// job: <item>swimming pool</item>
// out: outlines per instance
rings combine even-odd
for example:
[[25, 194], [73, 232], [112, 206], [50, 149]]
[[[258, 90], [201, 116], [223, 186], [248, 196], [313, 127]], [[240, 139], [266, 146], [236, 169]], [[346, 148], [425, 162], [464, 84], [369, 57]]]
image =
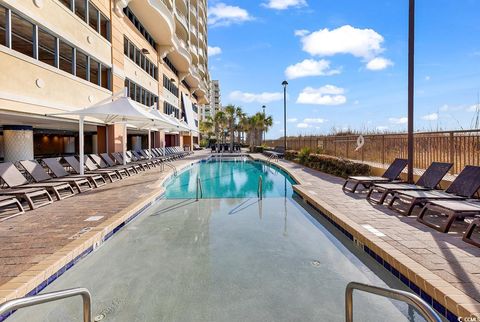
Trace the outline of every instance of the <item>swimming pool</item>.
[[[284, 176], [285, 180], [275, 183], [285, 185], [288, 180], [287, 190], [272, 189], [269, 196], [260, 201], [256, 196], [235, 198], [232, 190], [243, 194], [248, 184], [232, 184], [243, 189], [228, 189], [228, 198], [208, 198], [197, 201], [190, 198], [180, 198], [177, 191], [172, 197], [161, 200], [106, 243], [47, 287], [44, 292], [80, 286], [87, 287], [93, 295], [93, 313], [103, 321], [344, 321], [344, 291], [348, 282], [355, 281], [376, 285], [405, 289], [401, 282], [392, 278], [384, 268], [362, 251], [353, 247], [351, 242], [307, 205], [287, 191], [293, 181]], [[371, 295], [356, 294], [354, 303], [355, 321], [424, 321], [404, 305]], [[12, 317], [11, 321], [80, 321], [81, 313], [78, 298], [17, 311]], [[252, 164], [214, 163], [208, 166], [222, 169], [209, 169], [214, 173], [235, 172], [233, 182], [244, 169], [251, 169]], [[208, 163], [197, 163], [166, 184], [167, 190], [171, 187], [185, 187], [178, 190], [189, 190], [181, 181], [189, 174], [195, 176], [200, 168], [205, 169]], [[223, 186], [231, 187], [230, 181]]]
[[293, 193], [292, 185], [296, 182], [287, 174], [279, 168], [263, 162], [240, 158], [236, 161], [231, 160], [225, 161], [210, 159], [194, 164], [176, 177], [170, 179], [165, 183], [166, 190], [165, 197], [168, 199], [187, 199], [196, 197], [197, 178], [201, 179], [200, 180], [203, 192], [203, 198], [250, 198], [257, 197], [259, 178], [262, 177], [263, 197], [291, 197]]

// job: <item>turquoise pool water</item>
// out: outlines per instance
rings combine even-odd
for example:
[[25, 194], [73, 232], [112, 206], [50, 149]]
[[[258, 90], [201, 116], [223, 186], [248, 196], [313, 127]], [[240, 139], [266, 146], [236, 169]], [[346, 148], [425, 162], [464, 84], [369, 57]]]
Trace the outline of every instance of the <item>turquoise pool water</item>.
[[197, 176], [200, 180], [203, 191], [203, 199], [218, 198], [246, 198], [257, 197], [257, 193], [259, 177], [262, 177], [263, 185], [263, 198], [276, 197], [291, 197], [293, 193], [292, 185], [296, 182], [282, 170], [274, 166], [270, 166], [262, 162], [249, 160], [241, 161], [222, 161], [208, 160], [194, 164], [188, 169], [180, 173], [178, 177], [172, 178], [165, 184], [166, 190], [165, 198], [170, 199], [190, 199], [196, 197]]

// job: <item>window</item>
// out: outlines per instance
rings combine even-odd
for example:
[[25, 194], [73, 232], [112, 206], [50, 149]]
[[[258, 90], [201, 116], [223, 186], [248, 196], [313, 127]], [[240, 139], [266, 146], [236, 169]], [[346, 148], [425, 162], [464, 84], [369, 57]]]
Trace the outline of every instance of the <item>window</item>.
[[5, 7], [0, 6], [0, 45], [2, 45], [6, 46], [6, 16], [7, 12]]
[[136, 47], [135, 50], [135, 60], [136, 64], [140, 66], [141, 64], [141, 54], [140, 49], [139, 51]]
[[94, 29], [98, 31], [99, 14], [99, 10], [94, 6], [90, 4], [89, 7], [89, 25]]
[[56, 37], [41, 29], [38, 29], [38, 58], [39, 60], [52, 66], [56, 66], [56, 45], [57, 41]]
[[72, 10], [72, 0], [60, 0], [60, 4], [61, 3], [71, 10]]
[[88, 68], [87, 67], [88, 57], [82, 52], [78, 50], [76, 52], [76, 76], [81, 78], [87, 80], [87, 72]]
[[178, 120], [179, 116], [179, 109], [165, 101], [164, 104], [164, 113], [168, 115], [174, 114], [174, 115]]
[[132, 82], [130, 82], [129, 93], [131, 94], [129, 95], [132, 100], [135, 100], [136, 84]]
[[64, 42], [64, 41], [60, 40], [60, 47], [59, 51], [60, 55], [59, 60], [59, 65], [60, 69], [66, 72], [74, 74], [73, 69], [74, 71], [73, 64], [73, 47], [72, 47]]
[[104, 88], [109, 89], [111, 88], [110, 83], [111, 85], [111, 71], [110, 69], [103, 65], [101, 65], [101, 82], [100, 86]]
[[100, 69], [99, 62], [95, 61], [94, 59], [90, 58], [90, 82], [94, 83], [95, 84], [100, 85], [99, 72]]
[[131, 42], [129, 45], [130, 49], [129, 54], [129, 58], [133, 61], [135, 61], [135, 48], [133, 44]]
[[100, 14], [100, 29], [99, 31], [102, 36], [106, 39], [110, 41], [110, 24], [109, 19], [102, 14]]
[[21, 53], [29, 56], [34, 58], [33, 38], [34, 40], [34, 25], [16, 14], [12, 12], [11, 16], [12, 40], [12, 49]]
[[128, 57], [129, 57], [129, 44], [128, 39], [124, 37], [124, 55]]
[[164, 61], [173, 73], [178, 76], [178, 71], [174, 66], [172, 62], [166, 57], [165, 56]]
[[127, 7], [123, 9], [125, 14], [132, 23], [142, 35], [150, 44], [155, 50], [156, 48], [156, 44], [153, 38], [148, 32], [145, 28], [135, 16], [128, 6]]
[[149, 91], [138, 85], [132, 81], [126, 78], [125, 82], [125, 86], [128, 90], [128, 96], [133, 100], [137, 101], [137, 102], [147, 106], [151, 106], [157, 102], [158, 102], [158, 96], [155, 95]]
[[178, 88], [166, 75], [163, 75], [163, 83], [164, 87], [177, 97], [179, 93]]
[[74, 0], [75, 4], [75, 14], [79, 17], [84, 21], [86, 21], [86, 16], [87, 0]]

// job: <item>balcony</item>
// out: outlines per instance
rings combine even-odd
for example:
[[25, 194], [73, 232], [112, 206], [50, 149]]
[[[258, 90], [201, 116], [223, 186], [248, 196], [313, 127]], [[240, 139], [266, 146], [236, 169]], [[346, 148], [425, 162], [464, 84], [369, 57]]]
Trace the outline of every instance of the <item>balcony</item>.
[[171, 13], [169, 6], [172, 3], [168, 0], [131, 0], [128, 4], [129, 7], [135, 15], [141, 22], [155, 40], [156, 43], [163, 45], [173, 45], [172, 39], [175, 31], [175, 22]]
[[175, 16], [177, 19], [185, 29], [186, 32], [188, 32], [189, 28], [188, 20], [186, 16], [177, 9], [175, 11]]
[[185, 41], [181, 39], [174, 35], [173, 40], [175, 50], [171, 53], [168, 56], [170, 60], [175, 66], [180, 73], [188, 73], [190, 66], [192, 62], [192, 58], [188, 47]]

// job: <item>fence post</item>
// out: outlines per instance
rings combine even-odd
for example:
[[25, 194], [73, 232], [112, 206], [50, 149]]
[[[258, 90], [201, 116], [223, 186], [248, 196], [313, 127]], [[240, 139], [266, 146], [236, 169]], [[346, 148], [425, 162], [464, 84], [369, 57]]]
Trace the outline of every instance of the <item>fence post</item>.
[[334, 139], [334, 156], [337, 156], [337, 141], [335, 136]]
[[347, 136], [346, 149], [346, 158], [349, 159], [349, 146], [350, 144], [349, 139]]
[[385, 164], [385, 135], [382, 135], [382, 153], [381, 151], [382, 155], [382, 164]]
[[[453, 165], [455, 162], [455, 155], [454, 136], [454, 132], [450, 132], [449, 135], [449, 151], [450, 161]], [[455, 165], [451, 168], [450, 172], [453, 174], [455, 173]]]
[[363, 163], [364, 161], [364, 152], [366, 141], [365, 142], [364, 146], [360, 149], [361, 151], [361, 159]]

